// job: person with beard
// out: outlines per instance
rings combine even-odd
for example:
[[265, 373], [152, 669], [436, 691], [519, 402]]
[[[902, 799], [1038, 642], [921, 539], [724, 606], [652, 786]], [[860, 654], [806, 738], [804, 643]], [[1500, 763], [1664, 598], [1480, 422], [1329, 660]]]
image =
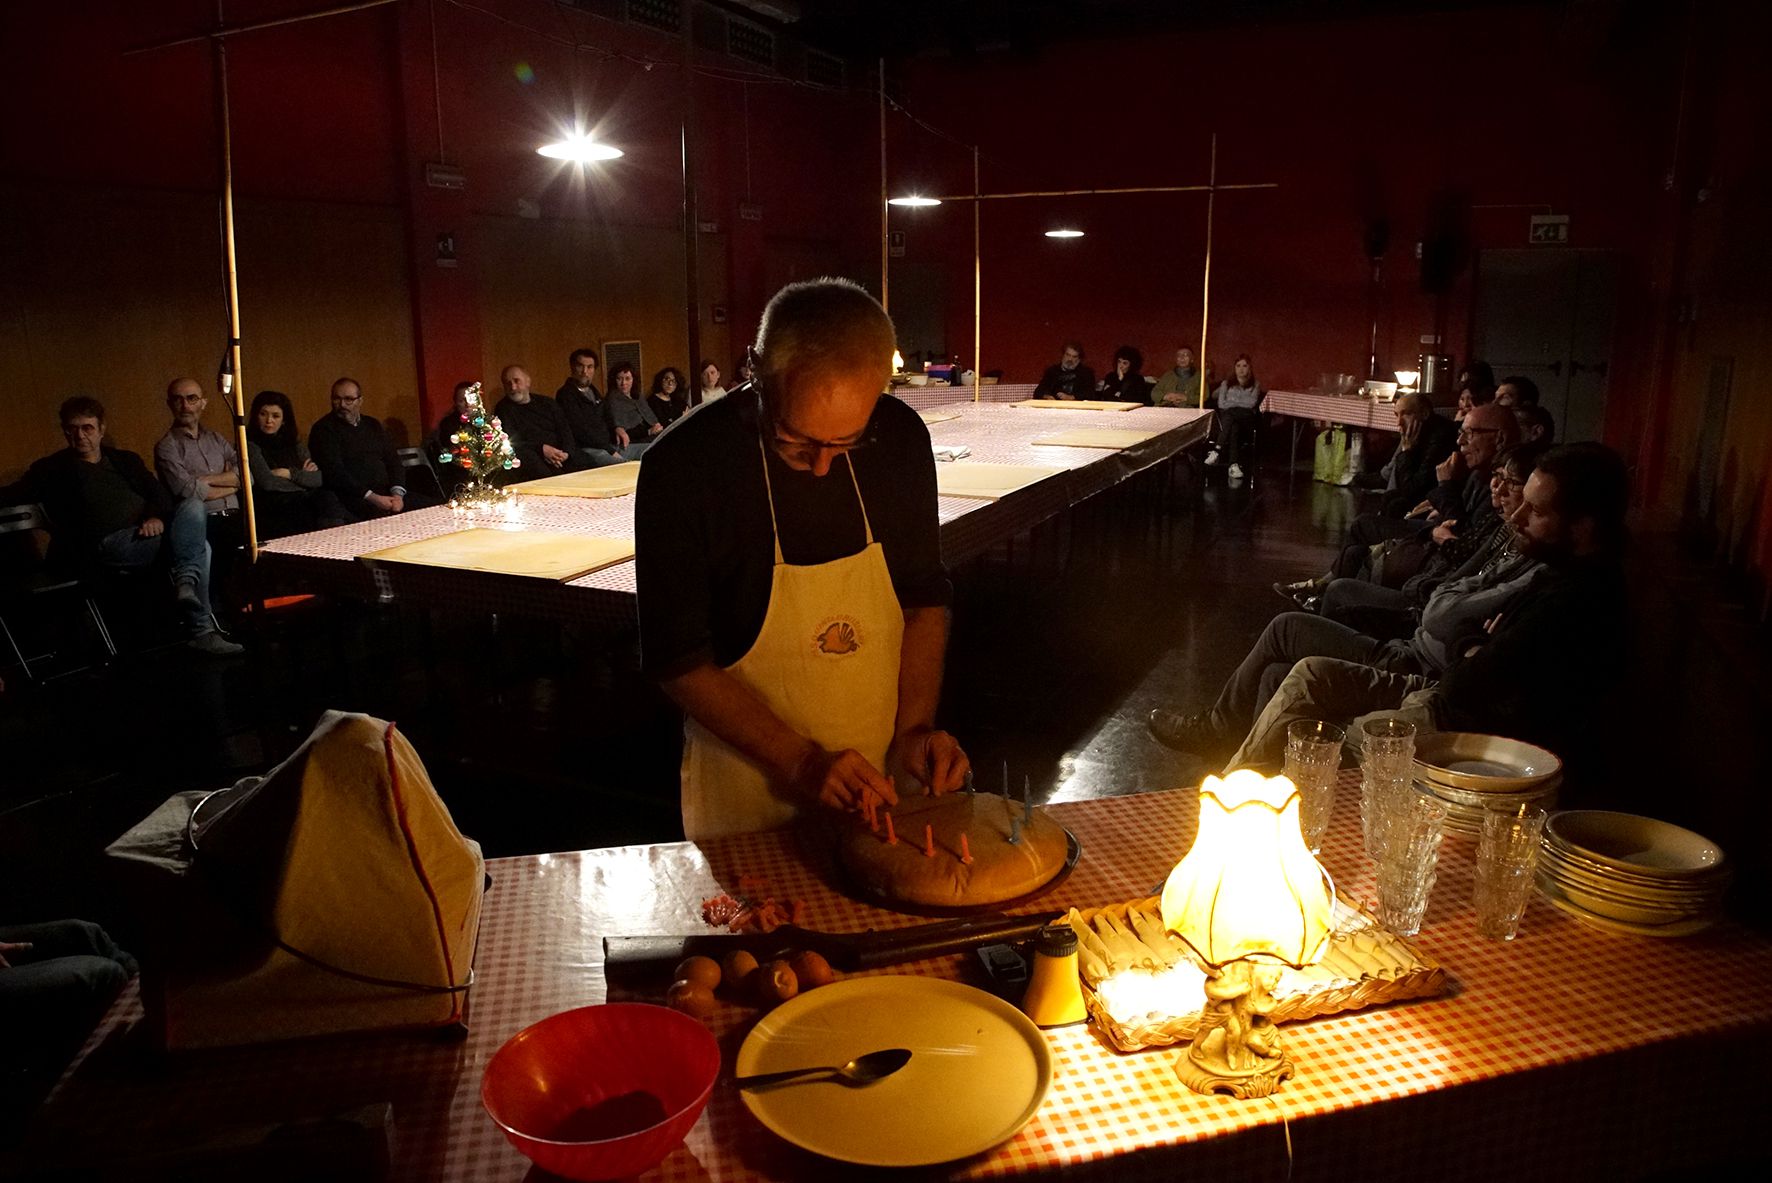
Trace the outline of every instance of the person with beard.
[[598, 352], [586, 346], [573, 351], [569, 358], [571, 374], [556, 392], [554, 400], [565, 413], [579, 457], [588, 467], [603, 467], [623, 462], [614, 434], [608, 425], [603, 396], [594, 381], [599, 362]]
[[203, 502], [207, 513], [214, 515], [230, 515], [239, 511], [240, 466], [236, 447], [218, 433], [203, 426], [200, 419], [208, 403], [200, 384], [192, 378], [177, 378], [167, 386], [166, 401], [174, 421], [155, 447], [155, 471], [175, 499], [197, 498]]
[[248, 419], [248, 462], [260, 539], [274, 538], [349, 521], [334, 497], [322, 488], [323, 476], [296, 432], [293, 407], [286, 393], [266, 389], [255, 396]]
[[564, 472], [577, 471], [589, 466], [579, 453], [572, 428], [561, 405], [556, 400], [538, 399], [533, 396], [530, 377], [523, 367], [509, 364], [501, 372], [500, 379], [505, 395], [492, 410], [509, 437], [519, 465], [519, 480], [532, 480]]
[[381, 421], [364, 414], [362, 388], [354, 378], [340, 377], [332, 386], [329, 394], [332, 411], [314, 424], [307, 439], [313, 460], [321, 470], [323, 487], [334, 493], [345, 512], [355, 519], [362, 520], [404, 512], [408, 492], [402, 482], [402, 467]]
[[1095, 376], [1092, 368], [1082, 364], [1084, 353], [1081, 343], [1071, 342], [1063, 346], [1060, 361], [1045, 371], [1033, 394], [1036, 399], [1074, 400], [1091, 398], [1095, 390]]
[[1629, 635], [1623, 560], [1627, 544], [1628, 472], [1620, 455], [1598, 442], [1558, 446], [1544, 455], [1526, 485], [1512, 521], [1520, 553], [1545, 565], [1547, 571], [1519, 601], [1486, 622], [1483, 638], [1457, 652], [1440, 681], [1334, 658], [1314, 657], [1298, 662], [1278, 687], [1226, 768], [1275, 768], [1283, 761], [1288, 723], [1298, 719], [1317, 719], [1356, 726], [1370, 717], [1394, 715], [1415, 723], [1420, 731], [1469, 731], [1506, 736], [1545, 746], [1576, 771], [1590, 762], [1594, 717], [1606, 709], [1625, 672]]

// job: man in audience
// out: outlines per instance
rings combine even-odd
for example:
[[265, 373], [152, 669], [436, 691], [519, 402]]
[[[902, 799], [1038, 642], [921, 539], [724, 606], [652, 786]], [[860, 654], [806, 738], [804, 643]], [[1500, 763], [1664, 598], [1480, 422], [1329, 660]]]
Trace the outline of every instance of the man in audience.
[[1421, 567], [1432, 547], [1450, 545], [1457, 539], [1473, 537], [1492, 511], [1488, 477], [1499, 449], [1518, 441], [1518, 422], [1513, 412], [1491, 402], [1471, 409], [1458, 435], [1458, 449], [1436, 471], [1438, 485], [1401, 520], [1374, 513], [1363, 514], [1350, 526], [1344, 546], [1329, 572], [1302, 581], [1274, 584], [1277, 593], [1302, 607], [1313, 608], [1329, 583], [1336, 578], [1370, 577], [1372, 547], [1387, 540], [1408, 540], [1418, 552], [1392, 567], [1393, 575], [1384, 581], [1394, 586]]
[[1153, 404], [1160, 406], [1175, 406], [1196, 407], [1199, 402], [1202, 378], [1199, 370], [1194, 366], [1192, 350], [1184, 345], [1175, 352], [1175, 366], [1159, 377], [1152, 392]]
[[208, 401], [200, 384], [192, 378], [177, 378], [167, 386], [166, 401], [174, 421], [155, 447], [155, 467], [175, 501], [196, 498], [209, 514], [231, 515], [239, 510], [240, 467], [238, 453], [233, 443], [200, 422]]
[[1060, 361], [1046, 370], [1035, 389], [1033, 397], [1039, 399], [1077, 400], [1091, 398], [1095, 389], [1095, 374], [1091, 368], [1083, 364], [1084, 349], [1080, 343], [1070, 342], [1063, 346]]
[[134, 453], [105, 446], [105, 411], [98, 399], [78, 395], [63, 402], [59, 416], [67, 448], [33, 463], [23, 480], [0, 493], [6, 501], [38, 501], [49, 515], [52, 559], [78, 570], [96, 567], [141, 568], [166, 563], [192, 648], [215, 657], [237, 654], [243, 649], [215, 631], [209, 605], [211, 550], [207, 537], [204, 497], [191, 496], [175, 502]]
[[400, 513], [406, 508], [407, 490], [402, 482], [402, 469], [384, 428], [377, 419], [363, 414], [361, 385], [350, 377], [341, 377], [332, 386], [330, 394], [332, 412], [314, 424], [308, 437], [310, 455], [322, 473], [324, 487], [333, 491], [349, 513], [360, 520]]
[[1543, 745], [1577, 768], [1594, 739], [1593, 719], [1605, 709], [1624, 672], [1628, 635], [1623, 557], [1627, 539], [1628, 473], [1620, 456], [1600, 443], [1579, 443], [1546, 452], [1528, 483], [1513, 521], [1522, 553], [1550, 569], [1523, 597], [1486, 624], [1486, 638], [1457, 655], [1437, 686], [1428, 678], [1332, 658], [1310, 658], [1298, 663], [1277, 688], [1227, 767], [1277, 767], [1283, 758], [1288, 723], [1299, 718], [1357, 724], [1368, 716], [1398, 714], [1425, 730], [1469, 731], [1503, 735]]
[[579, 455], [570, 423], [562, 406], [555, 400], [535, 398], [532, 393], [530, 376], [522, 366], [508, 365], [501, 371], [500, 380], [505, 394], [494, 409], [520, 463], [518, 480], [531, 480], [563, 472], [576, 471], [589, 466]]
[[1547, 447], [1554, 443], [1554, 419], [1550, 412], [1536, 403], [1523, 403], [1515, 405], [1514, 409], [1520, 428], [1522, 442]]
[[1517, 408], [1521, 406], [1538, 406], [1540, 399], [1539, 387], [1529, 377], [1515, 375], [1503, 378], [1496, 389], [1494, 401], [1503, 406]]
[[1404, 518], [1438, 482], [1436, 468], [1456, 450], [1458, 427], [1450, 418], [1436, 414], [1429, 396], [1412, 391], [1398, 399], [1394, 407], [1399, 435], [1398, 447], [1384, 467], [1381, 475], [1384, 498], [1381, 513], [1385, 517]]
[[571, 374], [554, 395], [555, 401], [564, 412], [572, 434], [575, 449], [586, 466], [601, 467], [624, 462], [603, 405], [605, 397], [594, 383], [599, 360], [597, 352], [586, 346], [573, 351], [569, 359]]
[[633, 365], [621, 361], [611, 372], [611, 386], [604, 405], [606, 419], [623, 459], [636, 460], [644, 456], [652, 441], [665, 430], [644, 398], [635, 394], [637, 377]]

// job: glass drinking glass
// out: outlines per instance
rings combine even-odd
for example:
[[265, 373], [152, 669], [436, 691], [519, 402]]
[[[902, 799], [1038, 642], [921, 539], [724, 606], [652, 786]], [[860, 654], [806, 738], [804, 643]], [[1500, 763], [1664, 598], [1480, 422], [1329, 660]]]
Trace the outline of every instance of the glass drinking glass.
[[1390, 803], [1411, 792], [1415, 725], [1395, 717], [1367, 720], [1361, 727], [1362, 809], [1363, 838], [1366, 853], [1377, 861], [1382, 859], [1385, 816]]
[[1513, 940], [1534, 885], [1534, 875], [1546, 814], [1542, 808], [1526, 806], [1516, 811], [1494, 810], [1485, 813], [1478, 848], [1474, 893], [1478, 934], [1499, 940]]
[[1335, 725], [1315, 720], [1297, 720], [1288, 725], [1284, 773], [1300, 793], [1300, 817], [1303, 836], [1312, 854], [1320, 854], [1322, 838], [1332, 817], [1336, 784], [1345, 732]]
[[1377, 879], [1377, 917], [1383, 926], [1400, 937], [1418, 934], [1437, 873], [1437, 861], [1447, 809], [1443, 803], [1430, 796], [1406, 787], [1404, 792], [1386, 800], [1383, 815], [1383, 839]]

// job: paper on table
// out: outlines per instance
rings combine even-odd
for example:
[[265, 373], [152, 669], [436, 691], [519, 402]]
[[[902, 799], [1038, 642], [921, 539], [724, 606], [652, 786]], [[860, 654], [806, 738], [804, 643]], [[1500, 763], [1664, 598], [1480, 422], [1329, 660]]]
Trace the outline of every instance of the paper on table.
[[945, 409], [931, 409], [917, 412], [925, 425], [932, 425], [960, 418], [959, 412]]
[[1128, 429], [1080, 428], [1066, 431], [1032, 441], [1035, 446], [1060, 446], [1111, 449], [1123, 449], [1145, 441], [1161, 433], [1160, 431], [1144, 431]]
[[1009, 404], [1014, 406], [1043, 409], [1058, 409], [1121, 412], [1129, 412], [1137, 409], [1144, 404], [1115, 401], [1064, 400], [1030, 399]]
[[946, 445], [933, 445], [933, 452], [936, 460], [947, 462], [956, 461], [964, 458], [972, 454], [969, 446], [964, 444]]
[[641, 465], [637, 460], [605, 467], [556, 475], [523, 482], [512, 487], [519, 493], [552, 496], [566, 496], [586, 498], [612, 498], [634, 494]]
[[937, 466], [938, 495], [987, 499], [996, 499], [1068, 470], [1049, 466], [999, 464], [971, 462]]
[[364, 558], [567, 581], [632, 557], [635, 549], [631, 540], [600, 536], [558, 532], [471, 528], [368, 553]]

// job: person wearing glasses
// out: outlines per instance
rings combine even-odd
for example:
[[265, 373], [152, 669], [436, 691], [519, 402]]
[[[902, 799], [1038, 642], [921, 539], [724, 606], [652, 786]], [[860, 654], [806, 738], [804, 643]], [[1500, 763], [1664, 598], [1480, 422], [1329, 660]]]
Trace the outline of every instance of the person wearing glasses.
[[406, 508], [407, 489], [401, 483], [402, 469], [385, 429], [376, 418], [363, 414], [363, 394], [357, 380], [342, 376], [330, 387], [331, 412], [314, 424], [309, 433], [309, 449], [313, 462], [321, 469], [323, 485], [337, 496], [347, 512], [359, 521], [399, 513]]
[[641, 468], [635, 513], [636, 563], [642, 666], [686, 712], [681, 788], [684, 831], [691, 839], [784, 826], [806, 809], [857, 810], [869, 798], [888, 807], [915, 785], [940, 794], [961, 787], [970, 765], [955, 738], [935, 727], [952, 589], [941, 564], [934, 462], [928, 431], [914, 410], [884, 394], [891, 372], [896, 332], [880, 303], [851, 281], [826, 278], [788, 285], [769, 302], [758, 331], [752, 379], [682, 420], [654, 444]]

